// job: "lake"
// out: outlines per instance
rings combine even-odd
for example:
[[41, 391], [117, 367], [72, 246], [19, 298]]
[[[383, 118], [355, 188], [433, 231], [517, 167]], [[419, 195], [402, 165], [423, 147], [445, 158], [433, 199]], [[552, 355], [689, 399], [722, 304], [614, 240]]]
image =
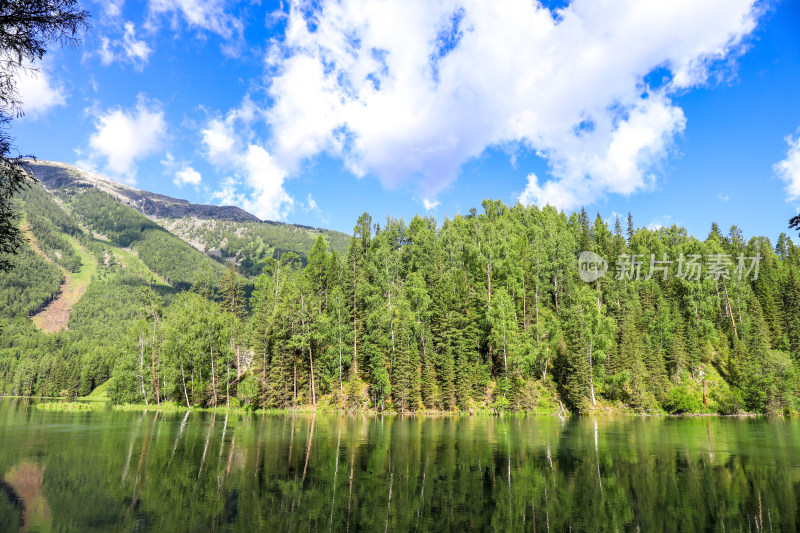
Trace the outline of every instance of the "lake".
[[797, 531], [800, 524], [800, 420], [759, 418], [547, 417], [438, 417], [298, 415], [250, 415], [215, 413], [168, 413], [117, 411], [101, 403], [91, 412], [51, 412], [34, 408], [34, 400], [0, 399], [0, 531], [461, 531]]

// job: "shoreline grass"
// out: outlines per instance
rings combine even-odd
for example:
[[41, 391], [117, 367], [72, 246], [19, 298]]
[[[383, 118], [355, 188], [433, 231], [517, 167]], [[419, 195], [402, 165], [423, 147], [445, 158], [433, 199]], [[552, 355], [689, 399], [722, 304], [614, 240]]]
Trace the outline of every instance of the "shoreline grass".
[[601, 411], [577, 415], [566, 411], [562, 414], [548, 410], [534, 411], [494, 411], [490, 409], [481, 409], [469, 411], [438, 411], [424, 410], [400, 412], [390, 411], [377, 411], [373, 409], [335, 409], [328, 406], [315, 409], [310, 406], [300, 406], [293, 408], [277, 408], [255, 409], [222, 406], [212, 407], [187, 406], [182, 404], [162, 403], [161, 405], [151, 404], [113, 404], [112, 409], [116, 411], [141, 412], [152, 412], [156, 411], [180, 413], [191, 412], [248, 414], [249, 415], [291, 415], [298, 414], [387, 416], [437, 418], [482, 417], [559, 417], [564, 418], [573, 416], [596, 417], [611, 417], [615, 416], [677, 418], [710, 417], [728, 418], [765, 417], [770, 415], [758, 413], [721, 414], [717, 413], [684, 413], [674, 414], [663, 412]]
[[77, 402], [45, 402], [35, 404], [36, 409], [59, 412], [66, 411], [70, 412], [75, 411], [89, 412], [93, 410], [94, 406], [92, 404]]
[[[486, 408], [458, 411], [445, 411], [423, 410], [400, 412], [387, 410], [379, 411], [372, 409], [345, 409], [335, 408], [329, 404], [323, 404], [315, 408], [307, 405], [285, 408], [252, 409], [247, 407], [228, 407], [224, 405], [213, 407], [188, 406], [169, 402], [159, 404], [115, 404], [107, 398], [82, 397], [75, 401], [65, 401], [64, 397], [7, 396], [0, 396], [1, 399], [63, 400], [54, 402], [46, 402], [34, 404], [36, 408], [54, 411], [92, 411], [92, 404], [101, 404], [110, 403], [111, 410], [126, 412], [162, 412], [183, 413], [187, 412], [230, 413], [253, 415], [292, 415], [297, 414], [389, 416], [442, 418], [459, 417], [550, 417], [559, 416], [563, 418], [572, 416], [603, 417], [625, 416], [636, 417], [688, 418], [703, 417], [736, 418], [769, 417], [773, 415], [761, 413], [746, 413], [724, 414], [709, 412], [688, 413], [642, 412], [605, 409], [578, 415], [565, 411], [561, 414], [548, 408], [534, 411], [498, 411]], [[790, 419], [792, 415], [782, 415]]]

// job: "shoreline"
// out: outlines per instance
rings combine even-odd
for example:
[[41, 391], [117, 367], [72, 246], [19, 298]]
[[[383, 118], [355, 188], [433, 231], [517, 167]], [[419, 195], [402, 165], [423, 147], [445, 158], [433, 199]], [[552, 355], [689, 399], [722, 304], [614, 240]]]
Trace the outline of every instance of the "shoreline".
[[164, 403], [160, 405], [130, 404], [117, 404], [110, 400], [85, 397], [69, 400], [65, 397], [39, 396], [10, 396], [0, 396], [0, 400], [9, 399], [26, 400], [58, 400], [58, 402], [49, 402], [49, 411], [58, 411], [56, 403], [64, 404], [63, 411], [75, 411], [74, 404], [108, 404], [111, 410], [118, 411], [145, 412], [153, 411], [182, 413], [193, 412], [230, 413], [252, 415], [295, 415], [300, 414], [343, 415], [354, 416], [359, 415], [382, 416], [446, 418], [477, 417], [552, 417], [567, 418], [575, 416], [580, 417], [609, 417], [622, 416], [631, 417], [686, 418], [712, 417], [723, 418], [747, 418], [768, 417], [793, 418], [792, 415], [782, 415], [763, 413], [741, 413], [731, 414], [709, 413], [663, 413], [624, 411], [604, 411], [580, 413], [572, 413], [565, 410], [563, 415], [557, 412], [515, 411], [474, 410], [470, 411], [440, 411], [422, 410], [410, 412], [378, 411], [369, 409], [347, 410], [333, 409], [327, 406], [322, 409], [305, 406], [291, 408], [253, 409], [221, 406], [213, 407], [188, 407], [180, 404]]

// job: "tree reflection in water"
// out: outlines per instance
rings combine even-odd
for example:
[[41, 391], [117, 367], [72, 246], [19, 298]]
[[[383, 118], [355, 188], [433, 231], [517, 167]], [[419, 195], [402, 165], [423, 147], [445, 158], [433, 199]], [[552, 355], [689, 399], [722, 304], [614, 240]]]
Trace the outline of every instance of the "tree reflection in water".
[[6, 472], [0, 491], [0, 524], [51, 524], [54, 529], [89, 531], [119, 530], [350, 531], [534, 530], [538, 531], [797, 530], [800, 477], [800, 422], [780, 419], [678, 418], [433, 417], [305, 415], [265, 416], [215, 413], [136, 413], [97, 409], [91, 413], [60, 413], [26, 409], [20, 402], [0, 401], [0, 427], [4, 445], [0, 450], [0, 472]]

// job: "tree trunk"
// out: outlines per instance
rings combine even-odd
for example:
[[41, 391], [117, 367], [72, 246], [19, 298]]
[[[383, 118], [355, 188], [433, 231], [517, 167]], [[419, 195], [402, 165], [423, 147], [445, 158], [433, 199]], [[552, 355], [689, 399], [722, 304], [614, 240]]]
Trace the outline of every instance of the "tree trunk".
[[726, 298], [726, 310], [729, 317], [731, 321], [735, 336], [738, 340], [738, 334], [736, 325], [734, 317], [730, 303], [730, 301], [727, 289], [726, 284], [723, 277], [723, 285]]
[[312, 400], [312, 404], [316, 407], [315, 384], [314, 375], [311, 332], [309, 323], [305, 321], [305, 314], [306, 308], [304, 304], [304, 298], [301, 290], [302, 319], [301, 322], [302, 327], [306, 330], [308, 337], [307, 337], [310, 368], [310, 379]]
[[388, 299], [390, 315], [390, 325], [391, 341], [392, 351], [390, 359], [389, 378], [391, 383], [392, 372], [394, 363], [395, 351], [395, 338], [393, 326], [393, 314], [391, 296], [392, 295], [391, 286], [388, 292]]
[[593, 408], [596, 408], [596, 401], [594, 389], [593, 384], [593, 371], [592, 348], [592, 343], [590, 342], [589, 354], [589, 358], [590, 388]]
[[311, 344], [310, 341], [308, 347], [309, 351], [310, 365], [311, 383], [312, 403], [316, 409], [315, 383], [314, 372], [312, 351]]
[[214, 402], [214, 407], [217, 407], [218, 400], [217, 399], [217, 394], [215, 378], [214, 360], [213, 351], [213, 346], [211, 337], [210, 324], [210, 320], [207, 316], [207, 330], [209, 343], [210, 355], [211, 371], [212, 383], [212, 387]]
[[342, 374], [342, 343], [341, 320], [341, 302], [340, 297], [337, 292], [337, 307], [338, 327], [339, 337], [338, 341], [339, 355], [339, 371], [340, 391], [343, 391]]
[[357, 309], [355, 295], [354, 297], [353, 307], [354, 317], [354, 327], [353, 352], [352, 373], [351, 371], [352, 377], [357, 377], [357, 333], [358, 329], [357, 322], [357, 315], [356, 313]]
[[156, 375], [156, 322], [154, 317], [153, 339], [152, 352], [152, 376], [155, 394], [156, 396], [157, 404], [160, 405], [160, 397], [158, 383]]
[[237, 361], [237, 381], [241, 376], [242, 372], [241, 367], [241, 362], [240, 347], [237, 343], [236, 347]]
[[140, 331], [139, 339], [140, 353], [140, 372], [141, 388], [145, 405], [149, 405], [144, 385], [143, 364], [144, 340], [142, 331]]
[[558, 295], [558, 288], [557, 277], [555, 273], [553, 274], [554, 292], [554, 299], [556, 311], [557, 314], [560, 314], [559, 308]]
[[181, 363], [181, 374], [183, 387], [187, 406], [187, 408], [191, 408], [188, 396], [188, 392], [186, 387], [184, 369], [182, 361]]

